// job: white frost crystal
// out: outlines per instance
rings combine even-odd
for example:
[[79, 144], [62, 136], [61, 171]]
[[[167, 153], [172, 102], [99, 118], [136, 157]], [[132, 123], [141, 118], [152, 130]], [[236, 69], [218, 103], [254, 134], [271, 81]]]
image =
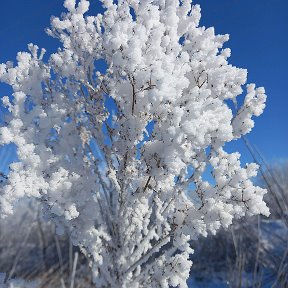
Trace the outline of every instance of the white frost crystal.
[[[215, 35], [213, 28], [199, 27], [200, 7], [187, 0], [102, 0], [105, 12], [96, 16], [85, 16], [89, 6], [89, 1], [66, 0], [64, 5], [68, 11], [60, 18], [52, 18], [49, 33], [64, 45], [46, 62], [42, 59], [46, 50], [39, 51], [38, 46], [29, 45], [30, 52], [18, 53], [16, 67], [9, 62], [0, 66], [0, 80], [11, 85], [14, 91], [13, 98], [3, 97], [3, 102], [10, 112], [12, 121], [0, 129], [0, 144], [16, 143], [19, 162], [12, 164], [8, 179], [1, 187], [0, 209], [3, 216], [13, 212], [13, 203], [23, 196], [38, 198], [43, 204], [44, 212], [56, 223], [58, 232], [69, 229], [74, 244], [80, 246], [90, 259], [95, 283], [100, 287], [185, 287], [192, 263], [188, 257], [192, 250], [188, 242], [208, 233], [216, 233], [221, 226], [228, 227], [234, 218], [246, 215], [270, 214], [262, 198], [266, 191], [253, 185], [251, 178], [256, 175], [257, 165], [240, 166], [240, 153], [230, 154], [224, 151], [225, 143], [235, 140], [250, 131], [255, 126], [251, 116], [260, 116], [265, 106], [265, 90], [249, 84], [243, 105], [234, 111], [230, 103], [236, 104], [246, 82], [247, 72], [227, 63], [231, 50], [222, 48], [229, 35]], [[203, 176], [211, 170], [210, 182]]]

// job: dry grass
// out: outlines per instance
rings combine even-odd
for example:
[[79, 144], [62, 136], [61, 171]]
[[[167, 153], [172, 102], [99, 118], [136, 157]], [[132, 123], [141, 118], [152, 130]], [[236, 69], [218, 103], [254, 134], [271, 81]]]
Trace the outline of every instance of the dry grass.
[[[41, 220], [38, 211], [38, 205], [34, 202], [27, 206], [27, 202], [19, 204], [16, 215], [0, 222], [0, 271], [6, 274], [5, 281], [8, 282], [12, 279], [24, 279], [30, 283], [37, 281], [37, 288], [71, 288], [94, 287], [92, 284], [92, 275], [87, 261], [83, 254], [75, 247], [73, 247], [67, 236], [56, 236], [54, 226]], [[19, 283], [21, 288], [24, 284]], [[16, 284], [12, 287], [19, 287]]]

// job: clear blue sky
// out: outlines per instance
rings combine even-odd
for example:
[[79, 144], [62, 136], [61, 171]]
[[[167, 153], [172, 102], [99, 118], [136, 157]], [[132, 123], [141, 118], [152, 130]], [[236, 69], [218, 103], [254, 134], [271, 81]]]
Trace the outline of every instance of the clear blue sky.
[[[230, 33], [230, 41], [225, 45], [232, 49], [231, 64], [248, 69], [248, 76], [249, 82], [254, 82], [259, 86], [265, 86], [268, 96], [267, 107], [264, 114], [256, 120], [256, 127], [249, 135], [249, 139], [262, 153], [268, 161], [275, 161], [288, 159], [288, 131], [287, 127], [288, 121], [288, 97], [287, 93], [288, 75], [287, 71], [288, 63], [288, 0], [195, 0], [194, 3], [199, 3], [202, 8], [202, 19], [201, 24], [207, 27], [214, 26], [218, 34]], [[0, 63], [10, 60], [14, 60], [17, 51], [27, 51], [27, 44], [31, 42], [52, 52], [56, 50], [59, 42], [45, 34], [44, 28], [49, 26], [49, 20], [51, 15], [59, 16], [64, 9], [62, 6], [63, 0], [10, 0], [1, 2], [0, 21]], [[9, 150], [0, 149], [0, 170], [4, 168], [2, 164], [8, 163]], [[234, 146], [241, 150], [244, 162], [250, 160], [249, 155], [241, 143]], [[9, 94], [10, 90], [4, 85], [0, 84], [0, 97]], [[97, 0], [91, 0], [92, 7], [97, 13], [101, 9]]]

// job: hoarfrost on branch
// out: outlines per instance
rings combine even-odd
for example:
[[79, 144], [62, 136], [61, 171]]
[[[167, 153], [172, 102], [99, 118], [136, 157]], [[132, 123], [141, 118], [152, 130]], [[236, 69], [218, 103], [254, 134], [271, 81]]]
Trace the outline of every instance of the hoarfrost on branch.
[[243, 105], [238, 107], [237, 103], [246, 83], [247, 71], [228, 64], [230, 49], [222, 47], [229, 35], [215, 35], [214, 29], [199, 26], [200, 7], [187, 0], [117, 0], [101, 0], [105, 12], [94, 16], [88, 15], [89, 1], [66, 0], [64, 4], [67, 11], [61, 18], [53, 17], [48, 34], [58, 39], [63, 45], [47, 61], [43, 60], [45, 50], [29, 43], [29, 52], [18, 52], [16, 66], [9, 62], [0, 65], [0, 80], [12, 86], [14, 92], [13, 98], [3, 97], [3, 103], [10, 112], [10, 118], [0, 130], [0, 144], [16, 143], [19, 162], [11, 165], [8, 179], [1, 184], [0, 210], [3, 216], [13, 213], [14, 203], [21, 197], [36, 197], [42, 202], [44, 213], [56, 223], [58, 233], [68, 230], [74, 243], [79, 246], [91, 262], [94, 280], [98, 287], [185, 287], [192, 263], [189, 259], [190, 243], [201, 235], [214, 234], [221, 227], [228, 227], [234, 219], [245, 215], [270, 214], [262, 198], [267, 191], [253, 185], [251, 178], [257, 174], [257, 165], [251, 164], [241, 167], [239, 159], [241, 154], [225, 152], [224, 145], [250, 132], [254, 125], [252, 116], [259, 116], [264, 109], [266, 97], [264, 88], [256, 88], [253, 83], [246, 86]]

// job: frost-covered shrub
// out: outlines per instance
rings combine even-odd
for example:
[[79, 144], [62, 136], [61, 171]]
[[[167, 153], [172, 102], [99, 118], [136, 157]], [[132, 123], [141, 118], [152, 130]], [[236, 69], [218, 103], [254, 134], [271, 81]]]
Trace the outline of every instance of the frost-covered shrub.
[[63, 46], [44, 63], [43, 57], [45, 50], [39, 51], [37, 46], [29, 44], [29, 52], [18, 53], [16, 67], [9, 62], [0, 66], [0, 80], [11, 85], [14, 91], [13, 98], [3, 97], [3, 103], [11, 113], [10, 123], [0, 129], [0, 144], [4, 145], [12, 142], [17, 145], [19, 162], [12, 164], [7, 183], [1, 187], [1, 212], [3, 216], [13, 213], [14, 202], [23, 196], [36, 197], [42, 202], [44, 212], [57, 226], [57, 233], [68, 230], [75, 245], [79, 246], [90, 260], [97, 287], [185, 287], [192, 263], [188, 255], [193, 252], [189, 244], [190, 240], [209, 233], [215, 234], [220, 227], [228, 227], [234, 218], [262, 213], [268, 215], [268, 209], [263, 201], [265, 190], [253, 185], [250, 178], [256, 175], [257, 165], [240, 166], [240, 153], [227, 153], [224, 149], [225, 143], [235, 140], [250, 132], [254, 124], [252, 117], [262, 114], [266, 98], [264, 88], [258, 88], [253, 84], [248, 84], [244, 102], [239, 108], [232, 109], [232, 103], [236, 106], [248, 73], [227, 63], [231, 51], [222, 47], [229, 35], [215, 35], [214, 29], [199, 26], [200, 9], [198, 5], [191, 5], [190, 0], [127, 0], [123, 1], [101, 0], [105, 13], [94, 16], [87, 16], [89, 1], [66, 0], [64, 5], [68, 11], [59, 18], [53, 17], [48, 34], [60, 40]]

